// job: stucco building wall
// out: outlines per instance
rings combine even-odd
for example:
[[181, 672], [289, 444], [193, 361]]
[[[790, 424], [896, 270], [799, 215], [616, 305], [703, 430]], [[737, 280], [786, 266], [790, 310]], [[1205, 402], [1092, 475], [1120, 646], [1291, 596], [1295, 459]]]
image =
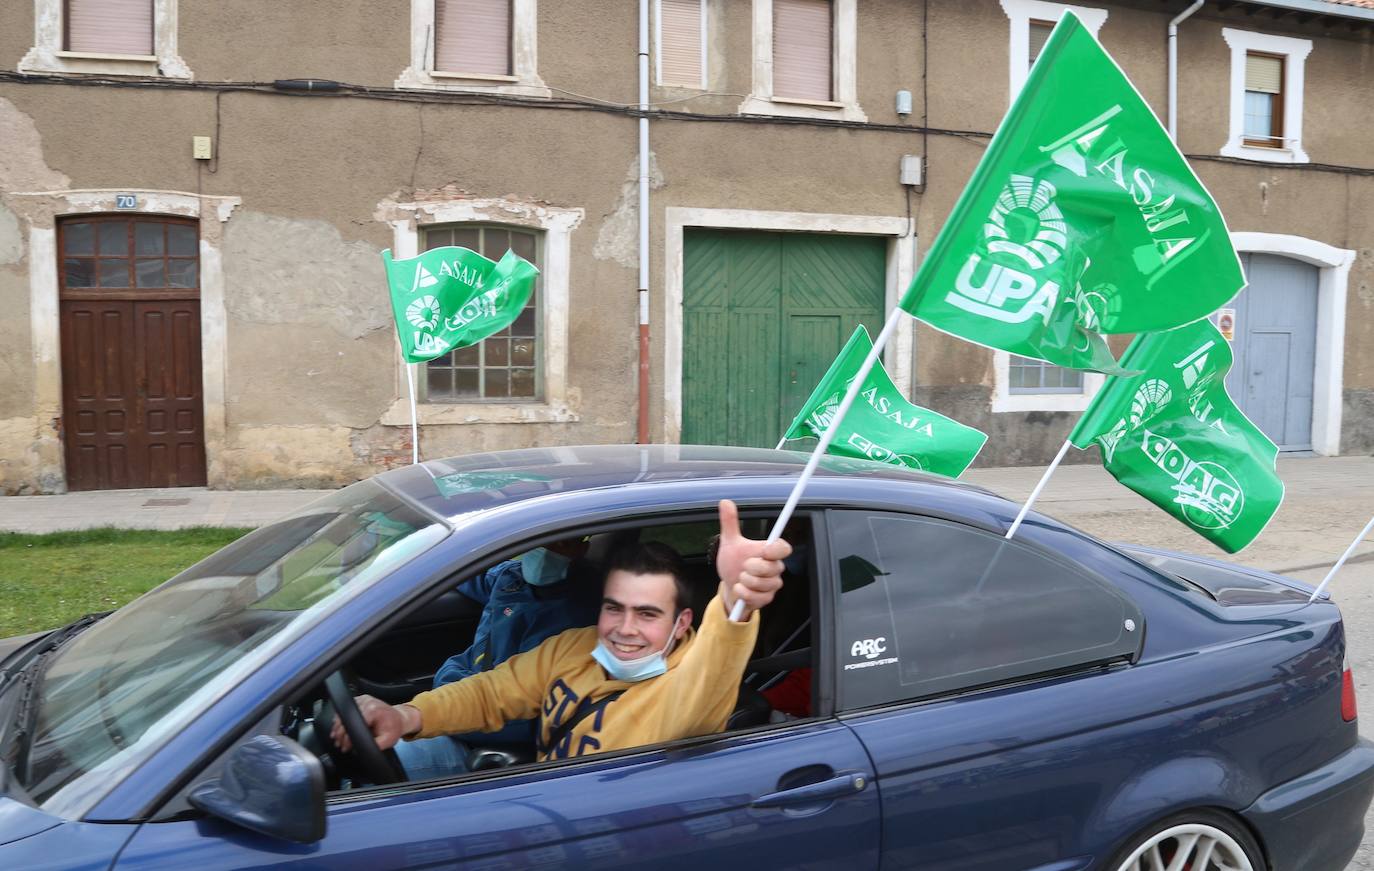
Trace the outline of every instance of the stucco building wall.
[[[570, 0], [538, 4], [538, 72], [551, 97], [522, 104], [394, 88], [409, 61], [410, 4], [404, 0], [362, 6], [311, 1], [273, 6], [181, 3], [177, 51], [194, 75], [188, 86], [121, 86], [0, 77], [0, 412], [0, 491], [49, 493], [64, 487], [58, 409], [52, 406], [53, 350], [35, 339], [28, 227], [53, 224], [30, 194], [41, 191], [165, 191], [224, 199], [223, 216], [208, 237], [223, 277], [219, 385], [207, 386], [207, 417], [218, 415], [223, 427], [206, 441], [212, 487], [342, 484], [410, 459], [410, 432], [395, 416], [405, 395], [379, 254], [395, 244], [406, 204], [479, 202], [525, 215], [544, 209], [568, 216], [566, 391], [540, 413], [502, 412], [423, 427], [426, 456], [535, 445], [633, 441], [636, 421], [637, 305], [636, 117], [636, 4]], [[754, 85], [753, 1], [708, 0], [709, 91], [653, 86], [650, 140], [654, 166], [650, 213], [651, 437], [672, 438], [667, 328], [675, 322], [665, 287], [670, 210], [718, 210], [863, 217], [913, 223], [917, 253], [935, 238], [1009, 103], [1009, 23], [1003, 4], [858, 0], [856, 99], [868, 123], [845, 126], [738, 114]], [[1206, 10], [1184, 25], [1180, 45], [1180, 143], [1236, 231], [1298, 236], [1357, 253], [1349, 274], [1343, 348], [1341, 451], [1374, 449], [1374, 344], [1368, 311], [1374, 302], [1374, 177], [1368, 169], [1374, 44], [1368, 29]], [[887, 361], [916, 401], [990, 432], [981, 463], [1041, 463], [1054, 453], [1078, 414], [1064, 409], [993, 412], [998, 375], [991, 352], [917, 324], [904, 356]], [[1222, 27], [1255, 29], [1314, 41], [1306, 70], [1304, 145], [1317, 167], [1230, 161], [1217, 156], [1227, 137], [1230, 56]], [[1165, 31], [1172, 9], [1132, 2], [1111, 4], [1100, 37], [1162, 118], [1166, 107]], [[33, 3], [0, 7], [0, 70], [15, 70], [33, 42]], [[248, 84], [310, 77], [367, 86], [371, 93], [286, 95]], [[914, 191], [898, 183], [903, 154], [924, 155], [928, 178]], [[191, 136], [215, 135], [215, 160], [192, 160]], [[913, 113], [896, 114], [898, 90], [913, 93]]]

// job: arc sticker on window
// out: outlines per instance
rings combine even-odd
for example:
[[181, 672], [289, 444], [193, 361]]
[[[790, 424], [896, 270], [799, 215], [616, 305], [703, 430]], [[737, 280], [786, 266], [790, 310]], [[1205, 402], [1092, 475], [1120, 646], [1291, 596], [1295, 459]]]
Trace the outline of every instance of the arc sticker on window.
[[893, 664], [898, 663], [898, 657], [878, 658], [888, 651], [886, 636], [880, 636], [873, 638], [855, 640], [851, 646], [850, 655], [854, 657], [863, 657], [864, 661], [845, 664], [844, 671]]

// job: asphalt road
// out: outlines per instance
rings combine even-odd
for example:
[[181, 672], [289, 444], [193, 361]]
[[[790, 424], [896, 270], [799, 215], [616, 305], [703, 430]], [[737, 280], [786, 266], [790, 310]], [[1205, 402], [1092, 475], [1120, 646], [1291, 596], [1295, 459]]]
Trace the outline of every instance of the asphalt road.
[[[1067, 466], [1055, 472], [1035, 508], [1108, 540], [1148, 545], [1221, 558], [1277, 572], [1317, 584], [1374, 513], [1374, 457], [1282, 459], [1278, 469], [1286, 487], [1286, 499], [1271, 524], [1251, 546], [1239, 554], [1229, 556], [1115, 482], [1098, 466]], [[1374, 538], [1366, 539], [1329, 585], [1344, 618], [1361, 714], [1360, 734], [1374, 740]], [[1026, 498], [1039, 476], [1036, 469], [991, 469], [968, 472], [965, 477], [1011, 498]], [[1374, 871], [1374, 814], [1366, 815], [1366, 837], [1349, 870]]]

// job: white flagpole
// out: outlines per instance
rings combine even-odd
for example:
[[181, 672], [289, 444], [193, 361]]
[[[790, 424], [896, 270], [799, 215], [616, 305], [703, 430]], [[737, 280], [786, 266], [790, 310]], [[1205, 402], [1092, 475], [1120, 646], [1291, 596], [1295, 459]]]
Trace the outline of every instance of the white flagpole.
[[775, 450], [781, 450], [783, 446], [788, 440], [785, 435], [778, 443], [775, 447]]
[[409, 399], [409, 403], [412, 419], [411, 429], [412, 433], [412, 464], [419, 464], [418, 437], [418, 425], [416, 399], [415, 372], [415, 363], [406, 363]]
[[1314, 591], [1309, 599], [1308, 604], [1312, 603], [1325, 589], [1332, 578], [1348, 559], [1357, 547], [1370, 533], [1374, 526], [1374, 517], [1369, 522], [1358, 535], [1331, 569], [1321, 583]]
[[[894, 308], [835, 412], [833, 420], [820, 439], [789, 496], [767, 539], [768, 543], [776, 541], [793, 514], [801, 495], [837, 431], [841, 422], [859, 393], [869, 373], [879, 357], [904, 312], [901, 308]], [[730, 614], [730, 620], [737, 622], [741, 619], [744, 608], [744, 600], [737, 600]]]
[[1064, 457], [1072, 444], [1066, 439], [1052, 462], [1046, 470], [1028, 498], [1020, 510], [1005, 536], [1008, 540], [1012, 538], [1030, 509], [1042, 491], [1052, 474]]

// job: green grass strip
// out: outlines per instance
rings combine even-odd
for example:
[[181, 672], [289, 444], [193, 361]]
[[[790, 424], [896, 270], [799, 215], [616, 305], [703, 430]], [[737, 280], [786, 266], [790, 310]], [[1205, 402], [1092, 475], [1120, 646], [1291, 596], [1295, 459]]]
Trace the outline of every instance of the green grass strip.
[[103, 528], [45, 534], [0, 533], [0, 638], [44, 630], [65, 624], [84, 614], [117, 608], [252, 530], [243, 528], [196, 527], [171, 531]]

